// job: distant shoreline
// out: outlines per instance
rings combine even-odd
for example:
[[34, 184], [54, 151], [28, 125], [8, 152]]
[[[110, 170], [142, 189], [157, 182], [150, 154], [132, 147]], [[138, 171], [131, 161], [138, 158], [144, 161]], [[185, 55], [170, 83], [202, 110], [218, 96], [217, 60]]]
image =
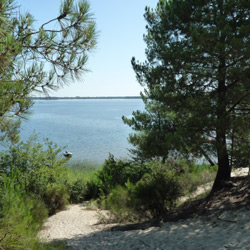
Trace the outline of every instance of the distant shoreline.
[[32, 97], [33, 100], [62, 100], [60, 99], [65, 100], [78, 99], [76, 100], [82, 99], [86, 99], [84, 100], [89, 99], [141, 99], [141, 96], [121, 96], [105, 97], [106, 96], [100, 97], [84, 97], [77, 96], [73, 97]]

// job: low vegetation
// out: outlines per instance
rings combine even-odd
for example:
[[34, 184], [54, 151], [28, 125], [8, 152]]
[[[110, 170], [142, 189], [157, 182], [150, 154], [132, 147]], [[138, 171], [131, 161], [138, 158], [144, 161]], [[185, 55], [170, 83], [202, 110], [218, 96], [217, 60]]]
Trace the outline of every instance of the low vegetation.
[[[81, 169], [75, 166], [68, 168], [68, 160], [62, 157], [62, 149], [55, 144], [47, 140], [43, 144], [36, 142], [36, 137], [32, 137], [26, 142], [21, 142], [13, 145], [7, 150], [1, 152], [0, 159], [1, 164], [0, 195], [0, 249], [48, 249], [37, 240], [36, 236], [46, 218], [51, 215], [65, 208], [66, 204], [80, 202], [86, 199], [88, 195], [93, 189], [89, 183], [95, 181], [94, 172], [92, 167], [85, 168], [83, 165]], [[61, 244], [50, 246], [50, 249], [66, 249], [61, 247]]]
[[[112, 179], [116, 184], [99, 198], [101, 200], [99, 203], [102, 208], [108, 209], [113, 213], [112, 221], [121, 222], [134, 222], [152, 218], [163, 214], [176, 207], [178, 198], [193, 192], [200, 185], [210, 182], [214, 180], [217, 168], [204, 164], [200, 165], [196, 165], [191, 162], [183, 161], [176, 162], [172, 160], [168, 161], [164, 164], [158, 161], [153, 161], [140, 165], [136, 165], [132, 162], [123, 162], [124, 166], [125, 167], [119, 169], [119, 175], [110, 175], [108, 174], [115, 170], [117, 165], [121, 166], [122, 162], [114, 160], [113, 156], [108, 160], [106, 160], [104, 167], [100, 170], [99, 175], [105, 175], [107, 179]], [[129, 164], [134, 165], [134, 171], [124, 179], [120, 178], [126, 173], [126, 170]], [[135, 176], [140, 177], [139, 179], [134, 178]], [[106, 191], [107, 189], [101, 190]]]
[[[1, 173], [0, 186], [1, 190], [0, 205], [0, 249], [43, 249], [43, 245], [36, 238], [37, 232], [41, 229], [44, 219], [65, 208], [68, 203], [80, 203], [87, 200], [94, 201], [101, 208], [109, 209], [115, 221], [139, 221], [161, 215], [176, 206], [177, 199], [182, 195], [193, 191], [200, 184], [211, 181], [215, 175], [216, 169], [206, 165], [198, 165], [185, 161], [168, 161], [164, 164], [158, 161], [153, 161], [145, 163], [139, 163], [131, 161], [117, 160], [111, 154], [102, 167], [82, 162], [69, 163], [67, 159], [62, 157], [62, 148], [46, 139], [43, 145], [37, 142], [35, 135], [27, 141], [14, 144], [6, 151], [2, 151], [0, 156], [1, 166]], [[51, 246], [51, 249], [60, 249], [61, 245]]]

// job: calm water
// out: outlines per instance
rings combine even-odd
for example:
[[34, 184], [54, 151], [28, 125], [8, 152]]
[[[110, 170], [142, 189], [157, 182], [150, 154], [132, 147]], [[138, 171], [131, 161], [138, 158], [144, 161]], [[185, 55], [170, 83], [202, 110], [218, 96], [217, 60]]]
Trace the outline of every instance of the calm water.
[[102, 163], [108, 156], [109, 152], [115, 155], [116, 158], [129, 156], [126, 149], [132, 146], [127, 141], [128, 134], [132, 132], [129, 126], [125, 125], [121, 118], [124, 115], [131, 118], [132, 111], [139, 109], [143, 111], [144, 105], [141, 99], [113, 99], [111, 100], [42, 100], [36, 101], [32, 109], [33, 113], [28, 120], [22, 123], [21, 138], [25, 140], [31, 135], [34, 130], [39, 134], [39, 139], [48, 138], [60, 146], [66, 146], [66, 150], [73, 152], [72, 160], [87, 160]]

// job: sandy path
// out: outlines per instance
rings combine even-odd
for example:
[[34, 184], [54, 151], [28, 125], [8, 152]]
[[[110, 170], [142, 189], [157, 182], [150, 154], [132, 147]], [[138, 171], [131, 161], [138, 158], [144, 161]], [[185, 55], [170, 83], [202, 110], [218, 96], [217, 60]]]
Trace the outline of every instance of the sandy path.
[[99, 224], [99, 213], [95, 210], [91, 210], [87, 209], [85, 205], [79, 204], [77, 205], [72, 205], [68, 206], [66, 210], [58, 213], [48, 218], [46, 222], [43, 227], [43, 229], [39, 234], [40, 238], [46, 241], [66, 239], [74, 238], [74, 237], [82, 235], [86, 235], [99, 230], [103, 230], [109, 226]]
[[146, 230], [140, 230], [121, 232], [113, 232], [105, 231], [103, 227], [95, 225], [98, 221], [96, 212], [83, 209], [81, 205], [72, 205], [65, 211], [63, 211], [49, 218], [43, 231], [41, 231], [40, 236], [43, 240], [66, 240], [68, 246], [75, 250], [90, 249], [144, 249], [188, 249], [192, 250], [199, 249], [209, 250], [222, 249], [250, 249], [250, 210], [246, 209], [242, 209], [233, 211], [226, 211], [212, 215], [174, 222], [165, 223], [159, 228], [153, 227]]
[[90, 249], [125, 249], [150, 249], [161, 250], [165, 249], [196, 250], [201, 249], [208, 250], [222, 249], [224, 250], [229, 249], [236, 250], [234, 249], [250, 250], [250, 207], [231, 211], [219, 211], [210, 215], [174, 222], [170, 222], [164, 223], [162, 227], [152, 227], [146, 230], [124, 231], [126, 232], [117, 231], [111, 232], [104, 229], [108, 227], [104, 225], [96, 225], [98, 222], [98, 213], [95, 211], [88, 210], [82, 205], [70, 205], [67, 210], [58, 213], [48, 219], [39, 235], [40, 238], [45, 241], [58, 240], [65, 240], [68, 246], [75, 250]]

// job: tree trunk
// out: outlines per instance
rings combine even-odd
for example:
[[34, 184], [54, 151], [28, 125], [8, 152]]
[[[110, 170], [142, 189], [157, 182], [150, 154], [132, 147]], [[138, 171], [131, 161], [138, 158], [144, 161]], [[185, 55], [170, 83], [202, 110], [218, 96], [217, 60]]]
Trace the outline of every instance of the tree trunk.
[[162, 159], [162, 164], [165, 164], [167, 156], [163, 156]]
[[200, 149], [202, 154], [205, 158], [210, 164], [211, 166], [215, 166], [215, 163], [213, 161], [205, 151], [201, 148], [202, 149]]
[[225, 92], [220, 93], [221, 88], [220, 90], [219, 88], [219, 93], [217, 111], [217, 115], [216, 136], [216, 145], [218, 161], [218, 169], [215, 181], [213, 185], [212, 192], [213, 192], [222, 188], [223, 186], [223, 182], [229, 180], [231, 175], [231, 166], [229, 162], [229, 158], [226, 141], [227, 123], [226, 107], [225, 102]]
[[213, 185], [212, 192], [213, 192], [222, 188], [223, 186], [223, 182], [229, 180], [231, 175], [231, 167], [229, 162], [229, 158], [226, 141], [227, 121], [226, 109], [225, 100], [225, 92], [221, 93], [219, 93], [218, 102], [217, 116], [216, 137], [216, 145], [218, 161], [218, 169], [215, 181]]
[[[223, 182], [229, 180], [231, 175], [231, 167], [229, 163], [229, 159], [226, 141], [227, 128], [228, 124], [227, 113], [227, 100], [226, 75], [225, 50], [224, 46], [222, 46], [221, 53], [219, 57], [218, 78], [217, 101], [216, 116], [217, 116], [216, 127], [216, 145], [218, 161], [218, 169], [215, 181], [213, 185], [212, 192], [221, 189], [223, 186]], [[221, 45], [226, 45], [225, 44], [225, 35], [223, 32], [219, 32], [219, 34]], [[223, 11], [223, 6], [220, 6], [221, 14]]]
[[222, 188], [223, 186], [223, 182], [229, 180], [231, 175], [231, 167], [229, 163], [229, 159], [226, 145], [226, 141], [225, 138], [218, 138], [219, 141], [221, 139], [221, 143], [218, 142], [217, 148], [218, 160], [218, 169], [216, 177], [212, 188], [212, 192], [216, 191]]

